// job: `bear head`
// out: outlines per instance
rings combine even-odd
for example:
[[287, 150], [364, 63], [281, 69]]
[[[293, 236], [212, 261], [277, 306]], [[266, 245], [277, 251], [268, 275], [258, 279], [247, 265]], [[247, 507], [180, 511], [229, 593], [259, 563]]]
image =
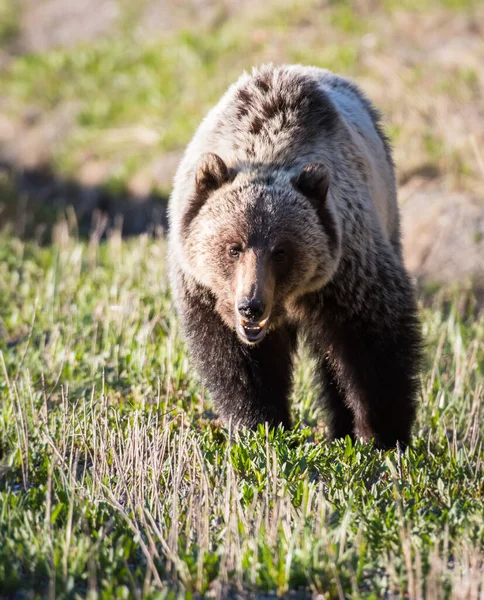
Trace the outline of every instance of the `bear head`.
[[189, 272], [197, 282], [210, 290], [216, 300], [216, 310], [227, 325], [236, 331], [241, 340], [249, 345], [260, 342], [267, 332], [289, 319], [297, 298], [320, 289], [332, 278], [337, 268], [341, 252], [341, 225], [331, 197], [329, 170], [321, 163], [308, 163], [299, 173], [286, 169], [249, 168], [238, 172], [230, 169], [217, 154], [208, 153], [201, 156], [195, 174], [195, 186], [181, 221], [181, 237]]

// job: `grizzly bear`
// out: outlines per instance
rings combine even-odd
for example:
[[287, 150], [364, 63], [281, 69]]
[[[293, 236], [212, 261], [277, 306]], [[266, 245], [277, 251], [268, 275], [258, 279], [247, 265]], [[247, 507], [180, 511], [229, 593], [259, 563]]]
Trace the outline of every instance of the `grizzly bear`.
[[266, 65], [240, 77], [203, 121], [189, 145], [176, 174], [169, 206], [169, 260], [173, 296], [192, 360], [212, 396], [217, 411], [227, 421], [250, 427], [266, 422], [271, 426], [290, 426], [290, 398], [293, 365], [298, 339], [306, 343], [317, 363], [316, 375], [321, 383], [330, 437], [373, 438], [379, 449], [408, 444], [415, 415], [421, 347], [420, 329], [414, 292], [402, 260], [395, 178], [390, 146], [380, 124], [379, 113], [354, 83], [329, 71], [313, 67]]

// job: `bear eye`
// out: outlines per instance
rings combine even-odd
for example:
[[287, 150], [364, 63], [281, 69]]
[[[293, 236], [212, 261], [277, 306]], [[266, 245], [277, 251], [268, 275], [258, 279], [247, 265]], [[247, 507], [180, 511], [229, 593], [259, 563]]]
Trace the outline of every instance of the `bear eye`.
[[239, 257], [242, 251], [242, 248], [239, 246], [231, 246], [229, 249], [229, 254], [232, 258], [236, 258], [235, 259]]
[[286, 256], [286, 252], [285, 248], [281, 247], [280, 248], [276, 248], [273, 253], [273, 257], [276, 262], [281, 262], [285, 260]]

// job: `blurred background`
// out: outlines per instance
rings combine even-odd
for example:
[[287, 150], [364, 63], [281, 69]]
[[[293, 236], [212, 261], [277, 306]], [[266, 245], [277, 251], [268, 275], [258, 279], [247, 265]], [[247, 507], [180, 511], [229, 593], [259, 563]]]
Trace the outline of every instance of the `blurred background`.
[[201, 118], [242, 71], [267, 61], [311, 64], [331, 69], [356, 79], [370, 98], [382, 109], [387, 131], [393, 143], [400, 193], [407, 266], [424, 286], [465, 286], [483, 289], [484, 275], [484, 3], [476, 0], [276, 0], [269, 2], [245, 0], [0, 0], [0, 227], [8, 225], [20, 236], [34, 237], [42, 243], [50, 242], [53, 223], [65, 216], [80, 235], [121, 225], [124, 235], [163, 231], [166, 226], [166, 204], [177, 163]]

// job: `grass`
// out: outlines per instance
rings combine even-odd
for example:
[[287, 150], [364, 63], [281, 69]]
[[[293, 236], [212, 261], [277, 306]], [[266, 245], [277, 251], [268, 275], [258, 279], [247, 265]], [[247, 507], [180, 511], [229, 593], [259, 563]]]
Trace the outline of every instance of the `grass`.
[[[25, 138], [25, 124], [36, 112], [53, 119], [66, 110], [73, 118], [54, 136], [48, 128], [39, 150], [43, 161], [49, 160], [54, 170], [64, 177], [83, 177], [85, 166], [101, 165], [102, 184], [127, 186], [140, 177], [163, 193], [169, 192], [172, 172], [156, 176], [158, 161], [165, 153], [181, 153], [201, 118], [243, 70], [264, 62], [299, 62], [325, 67], [357, 79], [386, 116], [386, 122], [399, 131], [396, 160], [402, 178], [423, 164], [430, 165], [447, 187], [482, 192], [482, 177], [471, 142], [484, 84], [484, 45], [476, 37], [484, 14], [481, 3], [471, 0], [437, 0], [370, 3], [357, 1], [275, 0], [267, 4], [240, 9], [234, 17], [226, 16], [223, 9], [213, 23], [202, 25], [188, 21], [185, 28], [155, 38], [135, 32], [144, 4], [131, 11], [129, 3], [123, 3], [123, 23], [114, 37], [102, 38], [73, 48], [57, 49], [16, 57], [2, 70], [1, 110], [19, 126], [18, 140]], [[459, 58], [456, 66], [452, 51], [444, 53], [440, 38], [455, 46]], [[428, 130], [427, 140], [423, 140], [420, 131]], [[468, 50], [469, 30], [474, 36]], [[33, 141], [23, 152], [32, 152]]]
[[18, 33], [19, 26], [18, 22], [19, 20], [18, 9], [8, 0], [0, 0], [0, 46], [4, 44], [9, 44], [14, 40]]
[[[217, 421], [209, 398], [190, 367], [171, 304], [166, 275], [165, 240], [146, 237], [123, 241], [115, 230], [101, 242], [101, 221], [88, 239], [80, 240], [72, 211], [54, 229], [50, 246], [19, 238], [27, 227], [57, 220], [57, 206], [31, 202], [24, 191], [19, 197], [14, 173], [0, 172], [0, 219], [17, 221], [17, 233], [0, 227], [0, 598], [266, 598], [275, 596], [291, 598], [476, 600], [484, 598], [484, 469], [482, 400], [484, 395], [484, 320], [460, 294], [440, 296], [432, 289], [421, 310], [427, 357], [421, 380], [420, 408], [412, 446], [404, 453], [384, 452], [347, 440], [329, 443], [311, 379], [312, 363], [302, 351], [295, 377], [293, 430], [230, 431]], [[179, 155], [203, 115], [242, 70], [269, 60], [317, 64], [356, 78], [385, 114], [395, 146], [396, 163], [402, 181], [426, 170], [447, 190], [481, 192], [483, 179], [474, 131], [484, 87], [484, 46], [477, 36], [484, 13], [479, 0], [384, 0], [370, 3], [357, 0], [281, 0], [238, 7], [233, 16], [220, 4], [211, 23], [187, 23], [185, 28], [154, 39], [141, 33], [139, 24], [146, 2], [123, 1], [117, 30], [84, 45], [21, 55], [22, 14], [8, 1], [0, 0], [0, 126], [12, 131], [18, 169], [48, 166], [57, 178], [105, 188], [123, 197], [134, 180], [168, 193], [170, 176], [160, 182], [152, 172], [164, 155]], [[92, 170], [102, 172], [102, 181], [92, 181]]]
[[413, 444], [405, 453], [384, 452], [347, 440], [327, 443], [323, 419], [314, 405], [310, 360], [302, 354], [295, 379], [293, 430], [226, 431], [213, 417], [210, 401], [190, 369], [167, 289], [164, 240], [145, 237], [123, 242], [115, 232], [103, 243], [95, 233], [89, 241], [79, 241], [65, 222], [56, 228], [53, 246], [41, 247], [4, 231], [0, 239], [0, 587], [5, 598], [99, 598], [258, 597], [276, 593], [283, 597], [477, 599], [484, 593], [484, 470], [482, 401], [484, 385], [484, 319], [461, 318], [453, 306], [421, 308], [428, 361], [421, 380], [420, 408]]

